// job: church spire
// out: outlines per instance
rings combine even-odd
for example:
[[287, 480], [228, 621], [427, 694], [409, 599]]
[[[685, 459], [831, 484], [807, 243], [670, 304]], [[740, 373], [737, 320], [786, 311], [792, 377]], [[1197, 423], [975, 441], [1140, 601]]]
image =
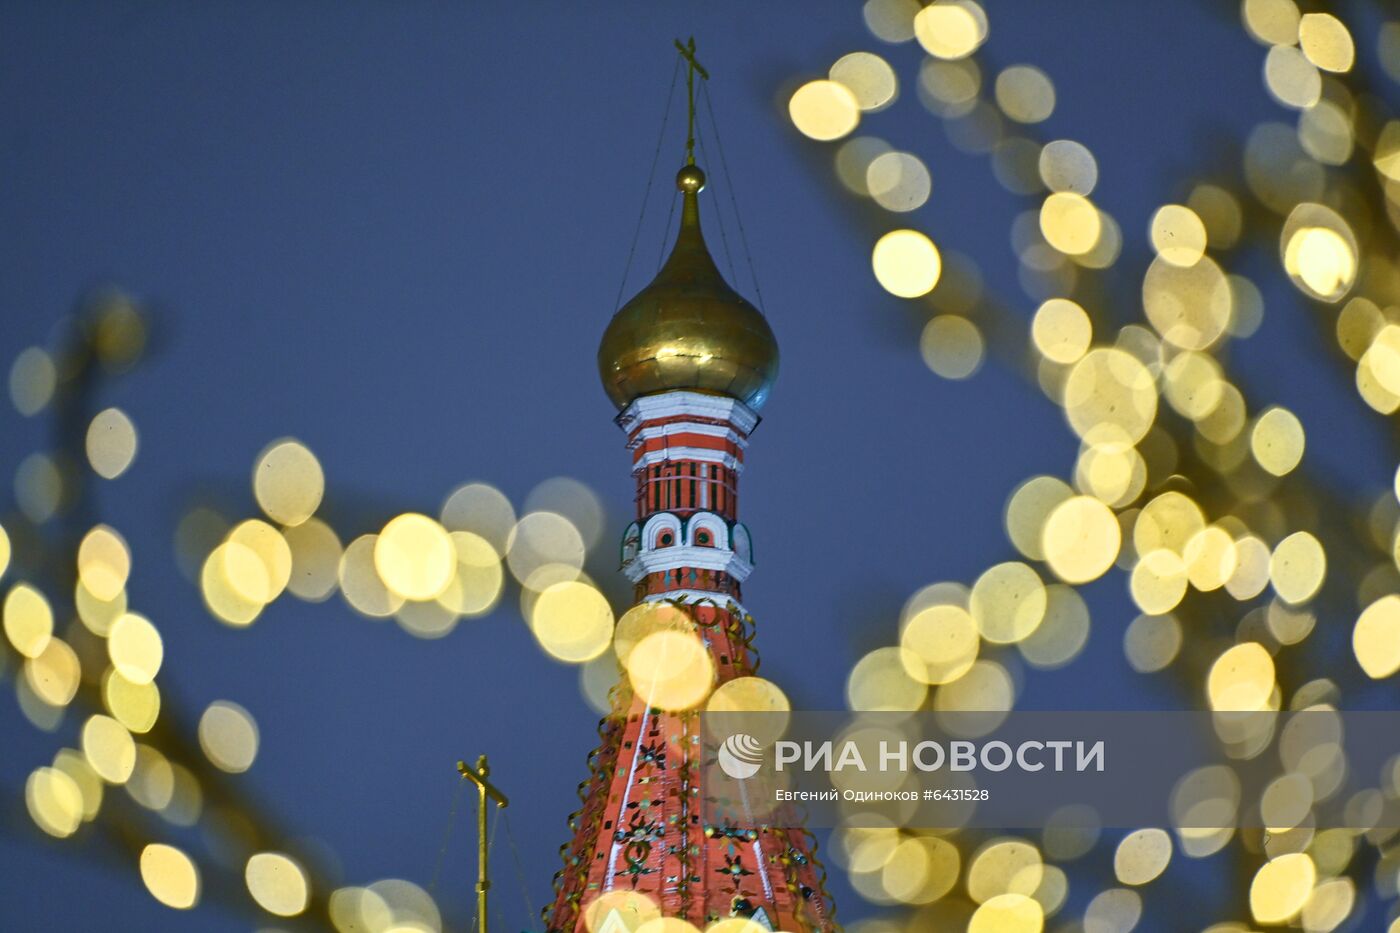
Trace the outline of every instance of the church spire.
[[[750, 435], [778, 370], [777, 344], [763, 316], [725, 281], [703, 242], [697, 201], [706, 177], [694, 160], [694, 76], [707, 77], [690, 43], [676, 45], [688, 66], [689, 129], [686, 162], [676, 177], [684, 205], [675, 247], [655, 279], [615, 314], [597, 355], [604, 387], [621, 412], [615, 420], [627, 436], [635, 494], [635, 519], [623, 533], [621, 570], [634, 585], [636, 604], [618, 620], [614, 645], [621, 668], [580, 795], [547, 918], [550, 933], [634, 933], [657, 917], [676, 918], [666, 929], [832, 933], [836, 929], [813, 839], [802, 829], [768, 825], [744, 826], [704, 814], [699, 712], [714, 691], [757, 679], [753, 620], [743, 608], [741, 586], [754, 567], [750, 530], [738, 518], [738, 488]], [[649, 668], [643, 646], [673, 646], [691, 658], [672, 674]]]
[[708, 72], [695, 59], [693, 38], [687, 44], [675, 43], [687, 67], [688, 130], [685, 163], [675, 178], [683, 199], [680, 227], [672, 252], [655, 279], [619, 309], [608, 325], [598, 351], [599, 373], [607, 394], [620, 410], [641, 396], [683, 389], [727, 395], [756, 410], [764, 404], [777, 377], [779, 358], [777, 342], [764, 316], [724, 279], [706, 245], [701, 230], [698, 195], [706, 186], [706, 175], [694, 160], [696, 102], [694, 78], [708, 79]]

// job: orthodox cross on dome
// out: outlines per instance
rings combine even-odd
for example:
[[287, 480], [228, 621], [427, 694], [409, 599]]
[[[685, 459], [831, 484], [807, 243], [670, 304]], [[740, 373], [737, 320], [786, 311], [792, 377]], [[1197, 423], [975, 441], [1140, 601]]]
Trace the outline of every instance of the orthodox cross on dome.
[[678, 39], [674, 40], [675, 47], [687, 64], [688, 129], [686, 147], [686, 165], [694, 165], [695, 125], [696, 110], [694, 80], [697, 72], [704, 81], [709, 79], [709, 73], [698, 61], [695, 55], [695, 41], [692, 35], [686, 44]]

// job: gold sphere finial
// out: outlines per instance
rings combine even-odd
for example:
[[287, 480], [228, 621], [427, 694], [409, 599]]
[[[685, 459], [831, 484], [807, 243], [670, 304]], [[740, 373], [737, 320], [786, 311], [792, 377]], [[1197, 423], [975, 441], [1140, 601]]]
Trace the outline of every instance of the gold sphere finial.
[[678, 172], [676, 178], [677, 189], [687, 194], [696, 194], [704, 188], [706, 181], [705, 173], [696, 165], [690, 164], [682, 167]]
[[697, 193], [705, 186], [705, 172], [690, 162], [677, 172], [677, 186], [685, 195], [677, 236], [669, 258], [652, 282], [617, 311], [606, 329], [598, 353], [598, 364], [605, 390], [620, 410], [642, 395], [678, 390], [709, 392], [730, 395], [756, 410], [764, 404], [778, 373], [779, 355], [775, 336], [761, 313], [726, 282], [705, 245], [701, 231]]

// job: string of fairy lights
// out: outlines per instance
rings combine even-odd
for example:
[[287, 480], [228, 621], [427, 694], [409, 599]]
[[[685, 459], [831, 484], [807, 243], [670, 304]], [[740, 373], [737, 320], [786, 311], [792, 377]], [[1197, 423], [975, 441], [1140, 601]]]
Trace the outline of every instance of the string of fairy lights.
[[[1011, 493], [1004, 520], [1013, 546], [1060, 582], [1046, 584], [1030, 563], [1010, 562], [991, 567], [970, 586], [938, 583], [912, 596], [901, 618], [899, 644], [869, 653], [854, 669], [847, 694], [854, 708], [1011, 709], [1016, 678], [986, 650], [1013, 644], [1031, 667], [1054, 667], [1075, 657], [1089, 635], [1088, 613], [1072, 588], [1121, 567], [1141, 614], [1127, 629], [1123, 648], [1131, 665], [1145, 674], [1175, 667], [1195, 680], [1196, 695], [1214, 710], [1336, 707], [1342, 701], [1341, 677], [1306, 679], [1304, 651], [1329, 565], [1318, 516], [1301, 495], [1305, 430], [1297, 415], [1278, 405], [1249, 414], [1244, 392], [1226, 376], [1224, 348], [1256, 330], [1263, 312], [1258, 288], [1226, 266], [1241, 237], [1276, 230], [1279, 267], [1302, 295], [1323, 307], [1338, 305], [1337, 343], [1357, 365], [1357, 388], [1369, 406], [1390, 414], [1388, 306], [1395, 296], [1392, 217], [1367, 217], [1359, 180], [1334, 177], [1343, 165], [1380, 177], [1390, 212], [1395, 130], [1380, 101], [1349, 86], [1356, 57], [1352, 32], [1331, 12], [1302, 13], [1291, 0], [1245, 0], [1240, 18], [1251, 36], [1269, 48], [1262, 70], [1269, 95], [1298, 114], [1297, 128], [1271, 123], [1252, 130], [1244, 155], [1245, 191], [1226, 184], [1198, 183], [1185, 204], [1163, 205], [1147, 230], [1155, 255], [1140, 283], [1145, 322], [1119, 326], [1086, 308], [1122, 250], [1118, 222], [1090, 199], [1099, 168], [1093, 153], [1078, 140], [1036, 140], [1031, 134], [1056, 108], [1054, 82], [1034, 65], [1012, 65], [987, 82], [978, 52], [989, 34], [988, 14], [972, 0], [932, 3], [871, 0], [863, 6], [867, 27], [886, 43], [917, 42], [924, 53], [916, 88], [959, 149], [990, 155], [995, 176], [1010, 192], [1039, 202], [1012, 225], [1024, 292], [1041, 302], [1030, 321], [1031, 375], [1064, 412], [1082, 447], [1070, 477], [1033, 476]], [[872, 270], [884, 290], [933, 309], [919, 344], [930, 370], [951, 379], [975, 373], [991, 331], [1026, 333], [986, 296], [964, 257], [944, 297], [944, 255], [924, 231], [889, 228], [889, 215], [914, 211], [929, 198], [930, 173], [918, 156], [856, 131], [865, 115], [887, 107], [898, 91], [896, 72], [880, 55], [859, 51], [834, 62], [826, 78], [802, 84], [789, 99], [790, 120], [809, 139], [839, 143], [832, 163], [839, 183], [874, 204]], [[1241, 914], [1211, 929], [1237, 929], [1240, 921], [1338, 930], [1357, 906], [1358, 847], [1373, 845], [1381, 861], [1373, 883], [1382, 898], [1397, 894], [1393, 832], [1310, 829], [1311, 806], [1335, 792], [1345, 758], [1340, 748], [1316, 736], [1311, 763], [1288, 755], [1261, 801], [1243, 801], [1230, 771], [1184, 774], [1173, 807], [1180, 818], [1199, 806], [1259, 807], [1271, 832], [1267, 842], [1240, 832], [1237, 846], [1250, 868]], [[849, 831], [838, 847], [857, 887], [874, 901], [918, 907], [907, 929], [1040, 930], [1064, 903], [1067, 876], [1058, 866], [1092, 847], [1051, 825], [1039, 840], [998, 838], [956, 846], [947, 838], [897, 828]], [[1081, 922], [1101, 929], [1132, 930], [1144, 911], [1139, 889], [1163, 875], [1175, 852], [1198, 858], [1224, 849], [1238, 834], [1149, 827], [1125, 835], [1115, 849], [1114, 882], [1090, 901]], [[1352, 648], [1359, 671], [1378, 680], [1400, 670], [1400, 620], [1395, 614], [1394, 497], [1388, 492], [1372, 515], [1379, 539], [1334, 547], [1348, 557], [1378, 544], [1386, 559], [1358, 583]], [[1207, 594], [1222, 591], [1238, 603], [1268, 602], [1241, 612], [1231, 641], [1216, 640], [1207, 659], [1184, 657], [1183, 618], [1223, 611]], [[1257, 759], [1285, 737], [1221, 735], [1234, 758]], [[1394, 765], [1352, 803], [1397, 798]], [[1380, 32], [1378, 52], [1392, 76], [1397, 70], [1395, 23]], [[905, 929], [902, 921], [877, 921], [873, 929]], [[966, 897], [952, 894], [961, 874]]]
[[[1264, 245], [1331, 335], [1365, 405], [1384, 416], [1400, 410], [1400, 125], [1357, 71], [1357, 36], [1334, 12], [1301, 12], [1294, 0], [1243, 0], [1241, 27], [1267, 50], [1260, 65], [1264, 88], [1295, 120], [1254, 126], [1242, 148], [1238, 179], [1205, 178], [1153, 214], [1146, 233], [1154, 255], [1145, 271], [1123, 268], [1124, 229], [1093, 197], [1101, 165], [1085, 142], [1037, 136], [1059, 103], [1053, 79], [1032, 63], [992, 69], [983, 52], [993, 24], [976, 0], [866, 0], [862, 19], [876, 41], [920, 47], [915, 93], [958, 149], [986, 156], [996, 180], [1028, 205], [1010, 229], [1030, 319], [986, 292], [973, 260], [911, 223], [931, 195], [933, 174], [924, 160], [860, 129], [898, 97], [902, 79], [882, 54], [854, 51], [790, 95], [786, 116], [803, 136], [830, 145], [835, 184], [868, 206], [874, 281], [923, 315], [918, 349], [933, 374], [965, 380], [994, 353], [1062, 409], [1081, 451], [1064, 476], [1034, 475], [1011, 491], [1002, 520], [1020, 559], [993, 564], [970, 583], [936, 581], [907, 599], [891, 642], [855, 662], [844, 691], [852, 710], [1011, 711], [1024, 666], [1052, 670], [1077, 658], [1095, 629], [1078, 587], [1118, 571], [1140, 613], [1123, 634], [1123, 652], [1135, 671], [1179, 677], [1192, 701], [1214, 710], [1339, 709], [1357, 679], [1383, 680], [1400, 671], [1400, 485], [1370, 503], [1358, 523], [1332, 517], [1354, 508], [1307, 470], [1305, 424], [1285, 406], [1257, 404], [1228, 370], [1228, 346], [1257, 330], [1265, 312], [1259, 288], [1237, 269], [1243, 249]], [[213, 874], [234, 878], [237, 905], [266, 917], [375, 933], [442, 930], [442, 910], [423, 887], [400, 878], [336, 886], [265, 821], [237, 778], [256, 767], [262, 726], [233, 698], [186, 716], [159, 687], [165, 665], [160, 613], [128, 604], [134, 557], [120, 530], [96, 521], [54, 557], [37, 532], [68, 514], [84, 482], [116, 480], [139, 463], [139, 434], [132, 414], [110, 407], [87, 416], [73, 452], [36, 451], [18, 465], [14, 487], [18, 516], [0, 529], [4, 646], [0, 664], [29, 723], [57, 737], [65, 718], [78, 724], [75, 742], [31, 770], [24, 802], [38, 831], [66, 840], [103, 824], [125, 841], [140, 882], [160, 904], [188, 910], [214, 894]], [[584, 568], [605, 527], [599, 499], [571, 478], [547, 479], [517, 506], [487, 482], [452, 489], [436, 514], [393, 514], [374, 532], [348, 537], [325, 512], [326, 473], [314, 452], [295, 438], [272, 440], [250, 466], [255, 515], [229, 516], [205, 505], [188, 511], [174, 531], [181, 568], [198, 588], [213, 623], [249, 631], [279, 599], [331, 600], [421, 638], [447, 638], [460, 621], [495, 612], [512, 591], [543, 652], [578, 668], [583, 695], [601, 711], [619, 675], [656, 708], [783, 711], [789, 703], [778, 685], [753, 676], [715, 687], [713, 663], [684, 610], [651, 603], [618, 616]], [[1400, 849], [1389, 829], [1315, 829], [1311, 809], [1336, 794], [1347, 760], [1334, 736], [1224, 732], [1220, 743], [1233, 761], [1273, 760], [1277, 774], [1260, 800], [1245, 799], [1230, 767], [1183, 773], [1171, 806], [1177, 816], [1259, 810], [1270, 832], [1144, 826], [1112, 842], [1112, 879], [1097, 879], [1074, 863], [1108, 844], [1088, 813], [1065, 811], [1034, 837], [895, 827], [838, 829], [831, 852], [861, 896], [893, 910], [856, 926], [864, 933], [948, 928], [987, 933], [1035, 933], [1064, 917], [1071, 885], [1098, 885], [1077, 921], [1085, 930], [1130, 931], [1141, 921], [1146, 888], [1170, 884], [1172, 860], [1228, 853], [1243, 866], [1238, 913], [1208, 928], [1215, 933], [1283, 923], [1318, 932], [1347, 929], [1368, 889], [1384, 899], [1400, 894]], [[9, 398], [24, 417], [52, 416], [92, 364], [112, 374], [137, 365], [146, 337], [141, 308], [110, 294], [95, 308], [79, 354], [31, 346], [12, 361]], [[1320, 669], [1308, 653], [1323, 601], [1346, 605], [1356, 671]], [[1358, 813], [1400, 802], [1400, 762], [1348, 803]], [[1141, 291], [1142, 320], [1115, 322], [1101, 297], [1128, 276]], [[1370, 37], [1381, 72], [1400, 81], [1400, 22]], [[631, 899], [639, 933], [683, 933], [694, 928]], [[199, 825], [224, 841], [215, 847], [178, 835]], [[193, 745], [181, 738], [176, 722], [193, 722]]]

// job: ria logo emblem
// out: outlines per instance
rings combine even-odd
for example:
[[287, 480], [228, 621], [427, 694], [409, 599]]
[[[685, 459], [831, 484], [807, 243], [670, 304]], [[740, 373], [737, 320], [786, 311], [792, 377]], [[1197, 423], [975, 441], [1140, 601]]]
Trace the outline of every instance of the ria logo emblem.
[[762, 765], [762, 746], [753, 736], [743, 733], [735, 733], [725, 740], [718, 750], [717, 759], [722, 771], [731, 778], [741, 780], [749, 778], [756, 774]]

